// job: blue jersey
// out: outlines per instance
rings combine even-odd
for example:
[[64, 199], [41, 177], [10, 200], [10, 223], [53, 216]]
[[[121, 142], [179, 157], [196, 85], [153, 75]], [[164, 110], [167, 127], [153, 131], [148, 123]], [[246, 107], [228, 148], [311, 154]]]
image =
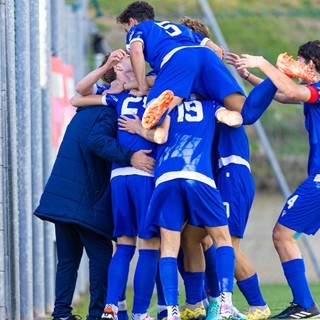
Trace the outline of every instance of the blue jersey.
[[[308, 174], [311, 175], [320, 173], [320, 94], [319, 92], [318, 100], [313, 103], [304, 103], [305, 127], [308, 132], [309, 136], [309, 147], [310, 147], [308, 163]], [[312, 85], [320, 92], [320, 81]]]
[[166, 56], [173, 50], [188, 46], [196, 46], [200, 45], [202, 41], [209, 39], [204, 36], [194, 32], [189, 28], [183, 25], [167, 21], [146, 20], [131, 28], [127, 35], [127, 49], [130, 50], [130, 44], [134, 41], [139, 41], [143, 43], [144, 49], [144, 55], [145, 59], [156, 72], [159, 72], [161, 64], [165, 62]]
[[[128, 92], [124, 92], [119, 94], [108, 94], [105, 101], [106, 105], [115, 107], [117, 112], [118, 116], [123, 115], [133, 118], [132, 114], [136, 114], [141, 119], [145, 109], [145, 105], [146, 97], [137, 97], [127, 93]], [[155, 144], [147, 140], [136, 134], [132, 134], [126, 131], [122, 130], [118, 130], [117, 137], [118, 141], [123, 145], [133, 151], [146, 150], [155, 150], [156, 146]], [[115, 163], [113, 165], [113, 169], [125, 166]], [[149, 156], [155, 157], [155, 152], [154, 152]]]
[[172, 110], [170, 114], [171, 122], [167, 141], [165, 144], [158, 146], [156, 165], [154, 172], [157, 185], [162, 182], [178, 178], [192, 179], [206, 183], [214, 187], [213, 175], [210, 152], [215, 126], [215, 113], [220, 106], [216, 105], [210, 101], [202, 101], [194, 100], [184, 102]]
[[244, 127], [233, 128], [221, 123], [217, 123], [213, 149], [213, 157], [216, 164], [214, 168], [216, 170], [215, 175], [215, 180], [227, 212], [229, 229], [231, 235], [236, 237], [243, 238], [254, 196], [255, 191], [254, 182], [250, 169], [250, 155], [249, 142]]
[[315, 88], [314, 92], [316, 93], [315, 102], [310, 103], [306, 102], [304, 104], [305, 126], [309, 134], [309, 143], [310, 147], [308, 163], [308, 176], [288, 198], [282, 210], [277, 222], [299, 233], [314, 234], [320, 229], [320, 192], [319, 194], [320, 186], [320, 130], [319, 126], [320, 120], [320, 82], [318, 82], [308, 86]]
[[157, 75], [155, 82], [148, 95], [147, 99], [147, 103], [158, 96], [165, 90], [169, 90], [173, 91], [175, 96], [181, 97], [187, 99], [191, 93], [197, 93], [207, 99], [216, 101], [221, 104], [226, 96], [236, 93], [244, 94], [241, 88], [228, 69], [215, 52], [209, 48], [204, 46], [208, 39], [199, 34], [195, 33], [185, 26], [166, 21], [161, 21], [149, 20], [132, 27], [128, 33], [126, 38], [128, 49], [133, 41], [139, 41], [143, 43], [143, 50], [144, 58], [154, 70]]
[[222, 123], [218, 123], [216, 129], [214, 148], [215, 157], [217, 157], [217, 167], [220, 168], [229, 164], [232, 163], [246, 166], [250, 171], [250, 155], [249, 142], [245, 130], [243, 126], [236, 128], [230, 127]]
[[[154, 187], [154, 182], [153, 175], [147, 172], [135, 168], [131, 166], [124, 165], [117, 163], [113, 163], [111, 175], [111, 186], [112, 190], [117, 192], [112, 192], [112, 199], [114, 226], [114, 237], [122, 237], [120, 236], [134, 237], [138, 235], [140, 238], [147, 239], [151, 238], [155, 235], [145, 227], [145, 220], [148, 206]], [[109, 94], [105, 96], [105, 104], [111, 107], [115, 107], [117, 112], [118, 116], [123, 115], [132, 118], [135, 113], [140, 119], [145, 109], [145, 105], [146, 97], [139, 97], [133, 96], [125, 92], [118, 94]], [[155, 150], [156, 146], [155, 144], [143, 138], [136, 134], [132, 134], [126, 131], [118, 130], [117, 135], [118, 142], [123, 145], [134, 151], [142, 150]], [[154, 153], [149, 156], [155, 156]]]
[[213, 179], [213, 174], [211, 162], [211, 146], [214, 134], [215, 124], [215, 112], [221, 107], [210, 101], [200, 101], [195, 100], [184, 102], [171, 111], [171, 123], [167, 143], [158, 147], [155, 171], [156, 186], [151, 199], [146, 220], [146, 226], [152, 230], [154, 226], [176, 231], [180, 231], [185, 221], [194, 226], [208, 226], [213, 227], [227, 225], [228, 221], [221, 197]]
[[95, 83], [97, 84], [94, 84], [93, 88], [93, 92], [91, 93], [101, 95], [104, 91], [109, 89], [110, 87], [110, 85], [108, 84], [101, 84]]

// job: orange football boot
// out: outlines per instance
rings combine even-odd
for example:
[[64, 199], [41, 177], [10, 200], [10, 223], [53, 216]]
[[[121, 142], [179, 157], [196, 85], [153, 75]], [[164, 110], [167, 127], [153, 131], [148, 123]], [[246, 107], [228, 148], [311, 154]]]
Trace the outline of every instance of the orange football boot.
[[291, 56], [290, 57], [287, 53], [283, 53], [278, 56], [276, 65], [278, 69], [284, 73], [288, 76], [292, 78], [298, 78], [306, 80], [308, 82], [316, 82], [316, 76], [314, 72], [309, 66], [302, 63], [296, 60]]
[[142, 126], [146, 129], [150, 129], [155, 126], [158, 125], [160, 120], [164, 119], [163, 115], [165, 115], [168, 108], [174, 97], [174, 93], [170, 90], [166, 90], [160, 95], [154, 99], [150, 102], [149, 103], [146, 108], [142, 118]]

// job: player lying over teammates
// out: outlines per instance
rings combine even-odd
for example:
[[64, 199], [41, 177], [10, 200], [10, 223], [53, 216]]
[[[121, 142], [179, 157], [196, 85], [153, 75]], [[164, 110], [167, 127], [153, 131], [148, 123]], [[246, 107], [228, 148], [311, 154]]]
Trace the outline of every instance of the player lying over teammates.
[[[228, 109], [239, 111], [246, 108], [253, 109], [256, 104], [263, 104], [266, 108], [271, 101], [276, 90], [272, 82], [268, 79], [252, 90], [248, 98], [246, 98], [241, 88], [221, 59], [222, 50], [209, 39], [202, 35], [194, 32], [186, 26], [167, 21], [156, 21], [153, 7], [145, 1], [137, 1], [130, 4], [117, 18], [117, 22], [121, 24], [127, 33], [126, 40], [133, 68], [138, 84], [138, 89], [134, 94], [139, 95], [146, 94], [149, 89], [146, 79], [145, 61], [147, 61], [157, 75], [155, 82], [147, 96], [147, 106], [142, 123], [145, 128], [150, 128], [156, 125], [166, 111], [170, 111], [184, 99], [188, 99], [191, 93], [196, 93], [207, 99], [216, 101]], [[173, 92], [173, 98], [169, 105], [157, 99], [166, 89]]]

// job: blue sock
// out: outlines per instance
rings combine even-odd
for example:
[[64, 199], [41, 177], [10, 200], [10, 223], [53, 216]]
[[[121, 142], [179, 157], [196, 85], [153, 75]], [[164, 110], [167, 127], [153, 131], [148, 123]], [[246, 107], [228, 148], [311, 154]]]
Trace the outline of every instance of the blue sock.
[[182, 249], [180, 248], [177, 259], [178, 269], [180, 274], [182, 278], [183, 279], [184, 279], [184, 275], [185, 271], [184, 266], [184, 254]]
[[205, 282], [209, 291], [209, 295], [212, 297], [218, 297], [220, 294], [219, 282], [217, 274], [216, 265], [216, 249], [214, 245], [212, 245], [209, 249], [204, 252], [206, 266], [205, 273], [206, 282]]
[[202, 301], [202, 294], [204, 286], [204, 272], [185, 272], [184, 275], [184, 282], [186, 298], [186, 302], [190, 304], [195, 304], [198, 302]]
[[108, 276], [108, 287], [106, 300], [106, 304], [108, 303], [113, 304], [117, 306], [120, 298], [122, 296], [127, 284], [130, 262], [134, 254], [135, 250], [135, 246], [129, 245], [124, 245], [118, 244], [117, 249], [112, 259], [109, 267]]
[[118, 320], [128, 320], [129, 318], [127, 310], [118, 310], [117, 316], [118, 318]]
[[173, 257], [163, 257], [165, 258], [160, 258], [159, 267], [160, 265], [160, 275], [164, 294], [166, 302], [167, 302], [167, 306], [171, 306], [178, 305], [178, 280], [177, 263], [177, 259]]
[[117, 317], [118, 315], [118, 320], [127, 320], [129, 319], [127, 310], [126, 297], [126, 288], [124, 289], [119, 299], [118, 306], [118, 312]]
[[235, 262], [235, 258], [234, 249], [230, 246], [223, 246], [216, 249], [216, 265], [217, 275], [219, 280], [220, 292], [233, 292], [234, 276]]
[[262, 82], [253, 88], [249, 94], [244, 104], [241, 112], [243, 119], [243, 124], [246, 125], [252, 124], [258, 120], [270, 104], [273, 99], [275, 94], [277, 91], [276, 87], [268, 77]]
[[293, 303], [299, 304], [301, 306], [307, 309], [311, 307], [314, 303], [314, 300], [310, 291], [306, 277], [305, 272], [305, 267], [303, 259], [295, 259], [282, 263], [283, 270], [289, 286], [291, 289], [293, 297]]
[[247, 301], [249, 306], [265, 306], [266, 304], [265, 300], [263, 298], [260, 288], [257, 274], [255, 273], [254, 275], [246, 279], [239, 281], [237, 281], [237, 285]]
[[156, 276], [156, 280], [157, 296], [157, 304], [160, 305], [166, 305], [162, 284], [160, 276], [159, 265], [158, 263], [158, 267]]
[[154, 289], [155, 281], [158, 265], [159, 254], [159, 250], [143, 249], [139, 249], [139, 256], [134, 276], [133, 287], [134, 287], [134, 291], [133, 308], [132, 313], [137, 314], [141, 314], [146, 313], [150, 303]]

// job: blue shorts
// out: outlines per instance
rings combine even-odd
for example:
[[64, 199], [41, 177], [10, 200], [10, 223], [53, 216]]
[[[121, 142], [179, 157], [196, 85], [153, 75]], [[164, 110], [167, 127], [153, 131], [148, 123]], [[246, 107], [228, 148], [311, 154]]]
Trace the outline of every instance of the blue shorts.
[[133, 175], [126, 175], [122, 176], [117, 176], [111, 179], [112, 201], [112, 206], [114, 222], [114, 237], [122, 237], [120, 236], [134, 237], [138, 236], [143, 239], [148, 239], [153, 238], [154, 234], [145, 229], [145, 221], [148, 208], [154, 187], [154, 178], [145, 176]]
[[228, 224], [226, 213], [218, 190], [202, 182], [186, 179], [176, 179], [160, 183], [155, 189], [150, 204], [147, 217], [147, 225], [160, 227], [174, 231], [181, 231], [184, 222], [188, 221], [188, 224], [199, 227], [209, 226], [210, 227], [223, 226]]
[[[188, 98], [191, 93], [197, 93], [208, 99], [222, 103], [222, 100], [227, 96], [233, 93], [240, 93], [244, 95], [242, 89], [221, 60], [210, 48], [203, 47], [182, 49], [178, 51], [171, 57], [169, 61], [165, 63], [158, 73], [156, 80], [147, 97], [147, 103], [161, 94], [165, 90], [169, 89], [173, 91], [175, 95], [184, 98]], [[188, 61], [187, 65], [184, 61]]]
[[314, 234], [319, 230], [320, 226], [320, 175], [312, 175], [302, 182], [291, 196], [288, 197], [285, 205], [282, 210], [277, 222], [299, 233]]
[[254, 180], [251, 173], [247, 167], [243, 165], [234, 164], [230, 164], [219, 169], [216, 175], [215, 180], [226, 208], [228, 219], [229, 229], [231, 236], [243, 238], [249, 215], [254, 198], [255, 190]]

